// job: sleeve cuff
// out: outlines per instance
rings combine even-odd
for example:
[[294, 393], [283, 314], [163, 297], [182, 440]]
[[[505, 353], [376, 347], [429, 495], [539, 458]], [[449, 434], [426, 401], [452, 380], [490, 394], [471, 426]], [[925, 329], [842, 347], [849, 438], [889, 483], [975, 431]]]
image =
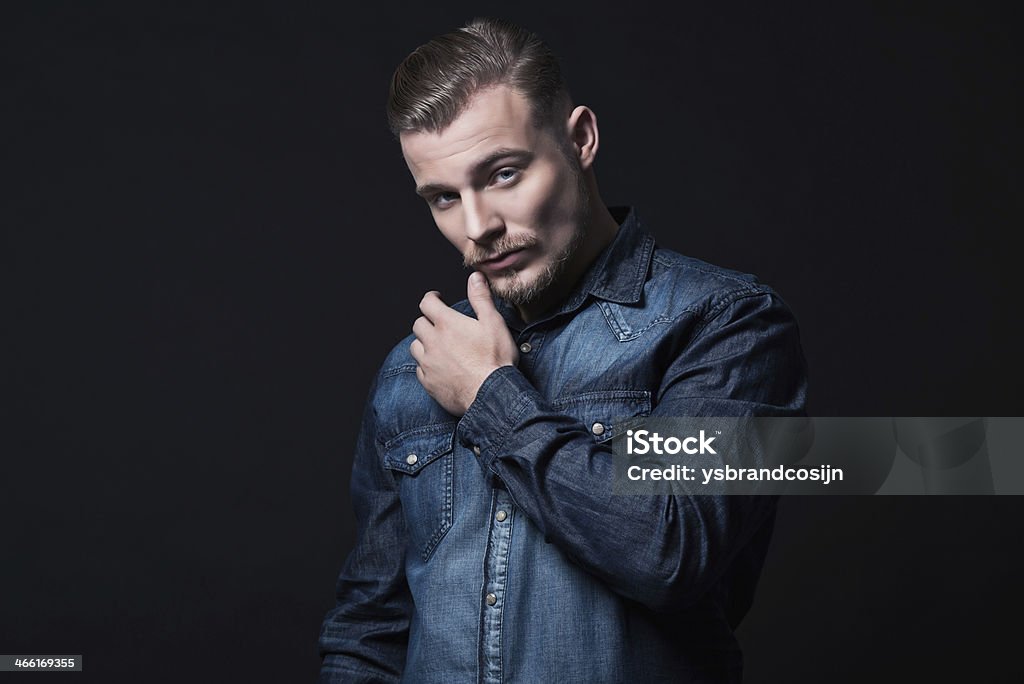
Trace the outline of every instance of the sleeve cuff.
[[537, 391], [515, 366], [503, 366], [492, 372], [480, 387], [474, 400], [460, 421], [458, 428], [460, 442], [477, 453], [484, 465], [488, 465], [501, 449], [524, 410], [529, 406], [531, 397]]

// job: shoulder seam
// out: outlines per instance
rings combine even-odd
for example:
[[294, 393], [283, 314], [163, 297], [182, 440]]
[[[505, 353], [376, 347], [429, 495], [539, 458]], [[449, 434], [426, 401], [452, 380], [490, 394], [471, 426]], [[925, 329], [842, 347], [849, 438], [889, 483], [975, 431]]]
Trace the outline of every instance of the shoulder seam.
[[[726, 272], [724, 267], [709, 269], [693, 263], [687, 264], [683, 263], [683, 260], [699, 260], [679, 254], [679, 260], [673, 259], [667, 259], [656, 251], [654, 260], [662, 265], [673, 268], [682, 268], [695, 271], [710, 276], [732, 281], [748, 288], [763, 284], [756, 280], [756, 275], [754, 281], [748, 280]], [[659, 250], [663, 252], [666, 250]]]
[[769, 288], [765, 287], [760, 289], [751, 288], [743, 290], [734, 291], [727, 295], [704, 315], [701, 322], [694, 331], [693, 339], [695, 340], [700, 337], [710, 324], [724, 311], [735, 303], [743, 299], [762, 296], [773, 296], [773, 291]]

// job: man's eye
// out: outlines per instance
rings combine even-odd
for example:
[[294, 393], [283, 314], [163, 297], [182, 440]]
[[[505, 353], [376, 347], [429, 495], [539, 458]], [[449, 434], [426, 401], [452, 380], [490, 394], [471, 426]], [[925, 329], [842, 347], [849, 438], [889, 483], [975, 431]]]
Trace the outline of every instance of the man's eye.
[[435, 195], [431, 202], [436, 208], [446, 208], [450, 203], [455, 201], [458, 197], [455, 193], [440, 193]]
[[501, 182], [506, 183], [516, 178], [519, 173], [518, 169], [510, 168], [504, 168], [495, 173], [495, 178]]

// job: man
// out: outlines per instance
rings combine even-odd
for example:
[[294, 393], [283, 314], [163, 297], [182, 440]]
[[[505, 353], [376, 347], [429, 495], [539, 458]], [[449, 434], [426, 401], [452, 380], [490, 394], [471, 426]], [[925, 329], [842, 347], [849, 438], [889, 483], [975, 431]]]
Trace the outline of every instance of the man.
[[552, 53], [535, 36], [503, 21], [477, 20], [414, 51], [396, 70], [390, 91], [389, 118], [414, 181], [440, 229], [473, 271], [467, 284], [468, 300], [450, 307], [433, 291], [423, 296], [412, 336], [393, 349], [376, 377], [357, 442], [352, 485], [359, 539], [338, 580], [336, 606], [321, 629], [322, 681], [503, 682], [734, 682], [741, 677], [741, 660], [733, 629], [750, 605], [774, 520], [774, 497], [612, 495], [610, 443], [620, 420], [640, 416], [801, 415], [806, 383], [796, 324], [778, 295], [752, 278], [658, 248], [630, 208], [605, 208], [593, 173], [599, 140], [596, 114], [585, 106], [573, 107]]

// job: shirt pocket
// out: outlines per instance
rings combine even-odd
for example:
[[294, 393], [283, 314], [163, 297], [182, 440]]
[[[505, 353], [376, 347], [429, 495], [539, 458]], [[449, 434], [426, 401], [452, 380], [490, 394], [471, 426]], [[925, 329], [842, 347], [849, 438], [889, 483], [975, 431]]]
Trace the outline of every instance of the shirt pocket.
[[601, 443], [609, 440], [630, 427], [641, 418], [649, 415], [651, 410], [651, 392], [642, 390], [596, 390], [560, 398], [552, 402], [555, 409], [577, 419], [587, 427], [595, 441]]
[[416, 551], [423, 562], [428, 561], [439, 544], [451, 527], [453, 518], [454, 453], [453, 446], [456, 423], [450, 423], [409, 430], [384, 443], [384, 466], [393, 473], [398, 484], [400, 498], [412, 549]]

